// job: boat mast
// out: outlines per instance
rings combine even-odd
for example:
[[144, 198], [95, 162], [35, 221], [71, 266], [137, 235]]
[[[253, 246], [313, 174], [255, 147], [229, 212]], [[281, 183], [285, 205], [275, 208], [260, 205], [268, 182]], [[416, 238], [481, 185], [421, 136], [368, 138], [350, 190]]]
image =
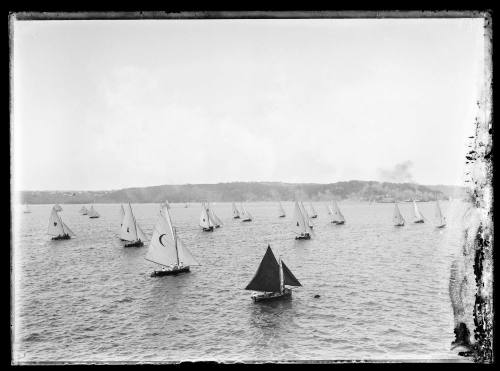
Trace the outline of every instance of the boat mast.
[[177, 239], [176, 228], [172, 226], [172, 228], [174, 236], [174, 242], [176, 253], [177, 261], [177, 265], [179, 268], [179, 256], [178, 252]]
[[283, 281], [284, 283], [283, 276], [283, 270], [282, 266], [281, 255], [279, 257], [279, 269], [280, 287], [280, 292], [282, 295], [284, 287]]
[[129, 204], [129, 208], [132, 215], [133, 220], [135, 229], [136, 236], [137, 240], [141, 240], [140, 239], [138, 235], [137, 229], [137, 225], [135, 217], [132, 211], [132, 209], [130, 203]]

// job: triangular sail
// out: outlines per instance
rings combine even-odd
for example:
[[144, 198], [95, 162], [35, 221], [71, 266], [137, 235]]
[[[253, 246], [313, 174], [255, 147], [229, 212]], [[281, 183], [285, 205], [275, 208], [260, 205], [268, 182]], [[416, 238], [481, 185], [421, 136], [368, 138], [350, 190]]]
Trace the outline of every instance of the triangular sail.
[[312, 214], [310, 215], [313, 216], [317, 216], [317, 213], [313, 206], [313, 205], [310, 201], [310, 206]]
[[281, 200], [279, 203], [279, 215], [281, 216], [285, 216], [285, 211], [282, 205]]
[[308, 232], [308, 227], [299, 205], [297, 201], [295, 201], [294, 216], [294, 224], [296, 228], [298, 233], [301, 234]]
[[281, 260], [281, 263], [283, 271], [283, 281], [284, 285], [295, 286], [302, 286], [295, 276], [293, 274], [288, 268], [285, 264], [283, 260]]
[[202, 209], [200, 217], [199, 225], [203, 228], [208, 228], [213, 227], [213, 222], [211, 222], [209, 215], [207, 211], [207, 208], [204, 202], [202, 204]]
[[29, 208], [28, 204], [25, 203], [24, 206], [23, 212], [25, 213], [29, 213], [31, 212]]
[[55, 211], [59, 212], [63, 210], [61, 206], [58, 204], [57, 203], [54, 207]]
[[63, 222], [62, 221], [63, 227], [63, 228], [68, 235], [72, 236], [76, 236], [74, 232]]
[[94, 210], [93, 205], [91, 205], [91, 207], [88, 213], [88, 214], [90, 217], [94, 217], [96, 216], [98, 217], [99, 215], [95, 209]]
[[239, 217], [240, 215], [240, 214], [237, 208], [235, 203], [233, 201], [232, 205], [233, 213], [233, 217]]
[[223, 224], [221, 220], [218, 217], [213, 210], [213, 209], [210, 204], [211, 203], [207, 203], [207, 207], [209, 211], [209, 216], [213, 225], [217, 226], [221, 226]]
[[185, 266], [188, 265], [200, 265], [196, 259], [193, 256], [188, 248], [187, 248], [179, 237], [177, 237], [177, 245], [179, 260], [180, 263]]
[[120, 239], [128, 241], [137, 241], [138, 238], [136, 224], [135, 220], [130, 203], [125, 209], [125, 214], [122, 223], [120, 231]]
[[241, 218], [244, 219], [252, 219], [252, 215], [246, 210], [243, 204], [241, 204], [241, 210], [242, 210], [241, 214]]
[[85, 206], [82, 206], [81, 210], [80, 208], [80, 212], [84, 215], [86, 215], [88, 212], [87, 208]]
[[332, 209], [334, 217], [334, 221], [337, 222], [345, 222], [345, 220], [343, 214], [342, 214], [338, 205], [336, 201], [334, 201], [336, 200], [332, 201], [333, 208]]
[[396, 202], [394, 212], [393, 221], [395, 225], [401, 225], [405, 223], [405, 221], [401, 213], [397, 204]]
[[123, 225], [123, 221], [125, 216], [125, 211], [122, 204], [120, 206], [120, 227], [124, 226]]
[[174, 265], [178, 265], [178, 256], [176, 250], [175, 241], [172, 227], [170, 221], [166, 219], [169, 218], [168, 210], [166, 206], [162, 213], [161, 212], [153, 231], [151, 239], [145, 259], [164, 266]]
[[423, 218], [419, 210], [418, 209], [417, 205], [415, 201], [416, 200], [413, 200], [414, 210], [414, 216], [417, 221], [422, 220], [423, 220]]
[[280, 270], [279, 265], [269, 245], [267, 250], [254, 276], [250, 282], [245, 289], [250, 290], [270, 292], [280, 292]]
[[442, 213], [439, 202], [440, 201], [436, 200], [436, 219], [437, 219], [439, 224], [437, 225], [441, 226], [446, 224], [446, 220]]
[[139, 225], [139, 224], [136, 223], [137, 233], [138, 239], [142, 241], [143, 242], [147, 241], [147, 239], [148, 239], [146, 235]]
[[304, 203], [300, 202], [300, 208], [307, 226], [310, 228], [314, 227], [313, 226], [313, 223], [303, 204]]
[[61, 236], [65, 234], [63, 223], [55, 208], [53, 208], [50, 215], [49, 220], [48, 228], [47, 230], [47, 234], [54, 236]]

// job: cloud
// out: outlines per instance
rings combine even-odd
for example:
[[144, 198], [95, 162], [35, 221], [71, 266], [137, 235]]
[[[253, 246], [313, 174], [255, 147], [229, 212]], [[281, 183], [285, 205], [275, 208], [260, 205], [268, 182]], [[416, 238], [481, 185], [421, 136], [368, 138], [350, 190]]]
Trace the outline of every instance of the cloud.
[[380, 180], [389, 182], [402, 183], [409, 182], [413, 182], [413, 177], [411, 173], [410, 169], [413, 165], [412, 161], [409, 160], [404, 162], [396, 164], [392, 169], [378, 169], [379, 176]]

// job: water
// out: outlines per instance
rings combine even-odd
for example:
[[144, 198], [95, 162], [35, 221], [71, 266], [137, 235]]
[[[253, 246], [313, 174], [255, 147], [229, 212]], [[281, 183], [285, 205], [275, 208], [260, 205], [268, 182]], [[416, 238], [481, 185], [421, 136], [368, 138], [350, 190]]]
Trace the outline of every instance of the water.
[[[400, 210], [408, 222], [404, 228], [392, 226], [393, 204], [345, 202], [338, 203], [347, 221], [343, 226], [330, 224], [324, 203], [313, 203], [319, 215], [315, 222], [313, 238], [308, 241], [295, 241], [292, 222], [293, 203], [282, 202], [288, 217], [278, 218], [277, 203], [246, 203], [246, 207], [254, 217], [254, 222], [246, 223], [232, 219], [231, 203], [214, 203], [214, 209], [225, 225], [212, 233], [202, 232], [198, 226], [200, 204], [173, 204], [170, 211], [181, 238], [202, 265], [193, 267], [189, 274], [151, 278], [150, 273], [157, 267], [144, 259], [148, 247], [124, 248], [116, 235], [119, 225], [119, 204], [98, 204], [94, 206], [101, 216], [98, 220], [79, 215], [80, 205], [63, 205], [62, 219], [78, 236], [67, 241], [51, 241], [46, 232], [51, 205], [31, 205], [32, 214], [22, 214], [20, 207], [16, 209], [13, 258], [14, 270], [13, 316], [15, 320], [13, 352], [15, 362], [66, 361], [94, 361], [258, 360], [395, 359], [462, 359], [449, 349], [453, 338], [453, 316], [448, 290], [451, 262], [462, 246], [461, 219], [465, 205], [459, 202], [441, 203], [449, 225], [440, 231], [430, 223], [412, 224], [411, 203], [400, 204]], [[251, 292], [243, 289], [253, 276], [269, 242], [276, 256], [280, 255], [304, 287], [294, 288], [292, 300], [268, 304], [251, 302]], [[132, 204], [136, 220], [150, 236], [158, 214], [159, 204]], [[432, 222], [434, 214], [434, 203], [418, 203], [422, 213]]]

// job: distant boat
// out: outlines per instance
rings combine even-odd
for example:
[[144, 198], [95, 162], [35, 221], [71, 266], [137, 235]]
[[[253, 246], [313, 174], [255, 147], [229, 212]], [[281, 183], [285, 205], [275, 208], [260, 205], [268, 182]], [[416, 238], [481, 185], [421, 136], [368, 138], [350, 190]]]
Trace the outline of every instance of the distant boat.
[[188, 203], [186, 203], [184, 207], [187, 208], [189, 207]]
[[240, 217], [240, 213], [236, 206], [237, 205], [233, 202], [232, 204], [233, 216], [234, 219], [239, 219]]
[[80, 208], [80, 213], [83, 215], [87, 215], [88, 213], [88, 211], [86, 207], [84, 206], [82, 206], [81, 210]]
[[243, 204], [241, 204], [241, 216], [242, 222], [251, 222], [253, 219], [252, 215], [244, 208]]
[[59, 212], [64, 210], [62, 208], [59, 204], [56, 204], [56, 206], [55, 204], [53, 208], [55, 209], [55, 211]]
[[338, 206], [337, 202], [334, 199], [332, 202], [331, 214], [332, 212], [332, 223], [339, 225], [345, 224], [345, 219]]
[[172, 208], [171, 207], [168, 201], [169, 200], [165, 200], [165, 202], [161, 203], [160, 206], [160, 212], [165, 206], [168, 209]]
[[27, 203], [24, 204], [23, 213], [31, 213], [31, 211]]
[[318, 216], [316, 211], [313, 206], [311, 202], [310, 201], [311, 215], [310, 217], [314, 219], [314, 218], [318, 218], [316, 217]]
[[405, 221], [401, 213], [400, 212], [397, 202], [394, 204], [395, 206], [393, 218], [393, 221], [395, 226], [404, 226], [405, 222]]
[[88, 212], [89, 218], [99, 218], [100, 216], [94, 208], [92, 204]]
[[138, 224], [133, 213], [130, 203], [128, 203], [128, 207], [125, 208], [125, 212], [122, 221], [120, 231], [120, 239], [126, 242], [124, 247], [138, 247], [143, 246], [147, 238], [142, 230]]
[[442, 214], [442, 213], [439, 202], [440, 201], [436, 200], [436, 218], [438, 221], [437, 228], [444, 228], [446, 225], [446, 219]]
[[169, 275], [176, 275], [180, 273], [186, 273], [190, 271], [190, 265], [199, 265], [199, 264], [188, 249], [182, 242], [177, 233], [176, 229], [172, 224], [171, 218], [169, 213], [169, 209], [166, 207], [161, 211], [153, 232], [145, 259], [162, 266], [162, 270], [154, 271], [150, 277]]
[[282, 205], [281, 201], [279, 201], [279, 217], [281, 218], [286, 217], [285, 211]]
[[295, 201], [294, 218], [294, 222], [296, 229], [297, 236], [294, 238], [297, 240], [307, 240], [311, 238], [310, 233], [311, 233], [311, 229], [309, 225], [308, 221], [302, 211], [297, 201]]
[[254, 276], [245, 289], [248, 290], [263, 292], [262, 294], [254, 293], [251, 297], [254, 302], [267, 301], [281, 299], [290, 298], [292, 294], [292, 290], [290, 288], [286, 288], [285, 285], [292, 286], [302, 286], [298, 280], [288, 268], [280, 256], [278, 262], [276, 259], [269, 245], [268, 246], [267, 250]]
[[203, 231], [208, 231], [212, 232], [214, 229], [214, 225], [209, 215], [209, 210], [206, 205], [205, 202], [202, 202], [202, 209], [200, 217], [199, 225], [201, 226]]
[[51, 235], [53, 240], [62, 240], [69, 239], [75, 235], [71, 230], [62, 220], [57, 211], [55, 207], [53, 207], [50, 214], [48, 227], [47, 234]]
[[210, 203], [208, 202], [207, 201], [206, 205], [208, 209], [208, 214], [210, 219], [215, 228], [218, 228], [223, 225], [223, 223], [220, 218], [216, 215]]
[[413, 200], [414, 212], [414, 219], [415, 217], [414, 223], [424, 223], [424, 220], [422, 215], [418, 209], [417, 205], [415, 200]]
[[314, 225], [311, 218], [307, 212], [307, 211], [304, 206], [302, 202], [300, 202], [300, 206], [302, 213], [304, 216], [306, 221], [309, 226], [309, 228], [313, 229]]

